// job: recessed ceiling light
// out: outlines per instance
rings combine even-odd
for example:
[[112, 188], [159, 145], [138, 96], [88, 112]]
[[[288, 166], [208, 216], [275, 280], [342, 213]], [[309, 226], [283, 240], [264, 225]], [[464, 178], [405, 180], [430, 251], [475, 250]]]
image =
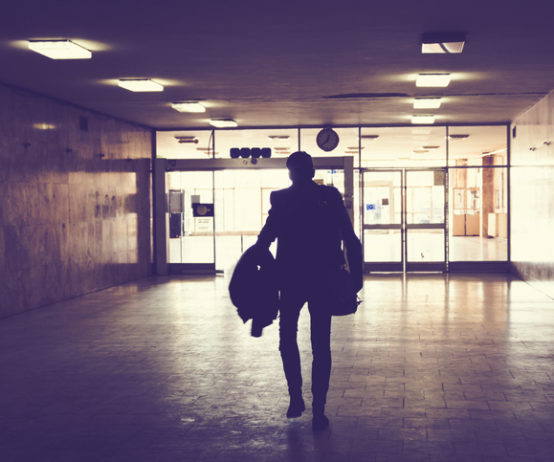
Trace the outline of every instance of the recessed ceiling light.
[[69, 59], [90, 59], [92, 55], [90, 51], [82, 47], [67, 39], [61, 40], [32, 40], [28, 41], [28, 48], [49, 58], [58, 60]]
[[411, 119], [411, 123], [414, 124], [433, 124], [435, 120], [435, 116], [433, 115], [413, 115]]
[[211, 119], [209, 122], [211, 125], [217, 128], [224, 128], [237, 127], [238, 125], [234, 120], [230, 119]]
[[467, 134], [450, 134], [449, 137], [451, 139], [465, 139], [469, 137], [471, 135]]
[[171, 106], [174, 109], [179, 112], [202, 113], [206, 111], [206, 108], [202, 104], [197, 101], [186, 101], [184, 102], [180, 102], [172, 103]]
[[164, 86], [149, 79], [120, 79], [118, 82], [118, 86], [133, 92], [160, 92], [164, 90]]
[[462, 53], [465, 42], [465, 33], [427, 33], [422, 35], [422, 41], [421, 52], [424, 54], [457, 54]]
[[374, 140], [378, 138], [379, 138], [380, 135], [376, 134], [367, 134], [365, 135], [361, 135], [362, 140], [363, 139]]
[[415, 98], [413, 101], [413, 108], [416, 109], [436, 109], [440, 107], [441, 105], [441, 100], [440, 96], [435, 98]]
[[416, 80], [416, 87], [447, 87], [449, 84], [452, 76], [448, 73], [420, 73]]

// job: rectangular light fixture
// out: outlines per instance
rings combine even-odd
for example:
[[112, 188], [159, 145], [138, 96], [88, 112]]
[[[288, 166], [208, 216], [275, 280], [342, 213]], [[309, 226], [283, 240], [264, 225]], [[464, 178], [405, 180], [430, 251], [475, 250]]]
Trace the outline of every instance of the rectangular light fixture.
[[435, 116], [433, 115], [413, 115], [411, 119], [411, 123], [414, 124], [433, 124], [435, 121]]
[[437, 97], [438, 98], [415, 98], [413, 101], [413, 108], [416, 109], [436, 109], [440, 107], [441, 105], [441, 98]]
[[458, 54], [462, 53], [466, 38], [465, 37], [465, 33], [427, 33], [422, 35], [422, 41], [421, 52], [424, 54]]
[[120, 79], [118, 82], [118, 86], [133, 92], [160, 92], [164, 90], [164, 86], [149, 79]]
[[184, 102], [180, 102], [172, 103], [171, 106], [174, 109], [179, 112], [198, 113], [202, 113], [206, 111], [206, 108], [200, 103], [196, 101], [188, 101]]
[[213, 126], [217, 128], [224, 128], [237, 127], [238, 125], [234, 120], [230, 119], [211, 119], [209, 123]]
[[416, 87], [447, 87], [449, 84], [452, 76], [448, 73], [420, 73], [416, 80]]
[[60, 40], [32, 40], [28, 41], [28, 48], [31, 50], [48, 57], [49, 58], [58, 60], [69, 59], [90, 59], [92, 55], [90, 51], [82, 47], [67, 39]]
[[33, 128], [37, 130], [54, 130], [56, 129], [56, 125], [42, 122], [44, 123], [35, 123], [33, 124]]

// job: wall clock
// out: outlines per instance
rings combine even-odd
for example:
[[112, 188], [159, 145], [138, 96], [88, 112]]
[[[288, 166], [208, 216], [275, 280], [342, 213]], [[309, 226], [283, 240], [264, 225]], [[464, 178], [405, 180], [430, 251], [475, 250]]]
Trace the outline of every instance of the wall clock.
[[324, 151], [329, 152], [335, 149], [339, 142], [339, 137], [337, 133], [331, 128], [328, 127], [321, 130], [317, 135], [316, 141], [319, 148]]

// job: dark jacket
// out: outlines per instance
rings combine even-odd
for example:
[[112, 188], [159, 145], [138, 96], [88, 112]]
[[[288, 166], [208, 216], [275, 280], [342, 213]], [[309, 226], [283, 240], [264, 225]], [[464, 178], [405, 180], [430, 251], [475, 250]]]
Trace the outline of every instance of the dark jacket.
[[356, 288], [362, 288], [362, 259], [361, 244], [354, 231], [339, 191], [335, 187], [319, 185], [312, 181], [294, 185], [288, 188], [272, 192], [270, 197], [271, 207], [267, 220], [258, 237], [258, 245], [268, 248], [273, 240], [278, 239], [276, 257], [281, 286], [287, 286], [299, 279], [318, 279], [325, 276], [329, 270], [339, 267], [345, 263], [341, 242], [345, 244], [350, 269]]
[[252, 318], [252, 324], [251, 335], [257, 337], [261, 336], [263, 328], [271, 324], [277, 316], [278, 308], [278, 292], [275, 261], [268, 249], [263, 250], [251, 247], [245, 251], [239, 260], [233, 272], [229, 287], [230, 297], [233, 305], [237, 307], [239, 316], [245, 322]]

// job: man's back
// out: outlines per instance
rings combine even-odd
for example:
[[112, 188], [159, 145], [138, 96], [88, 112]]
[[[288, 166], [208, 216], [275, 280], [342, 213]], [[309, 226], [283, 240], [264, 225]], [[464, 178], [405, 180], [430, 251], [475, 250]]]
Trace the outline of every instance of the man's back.
[[277, 261], [283, 274], [299, 275], [307, 271], [312, 275], [344, 264], [344, 258], [341, 246], [341, 240], [345, 240], [347, 246], [354, 241], [359, 242], [355, 235], [340, 194], [335, 187], [322, 186], [311, 181], [294, 185], [286, 189], [275, 191], [271, 194], [271, 208], [267, 222], [260, 234], [260, 241], [271, 242], [274, 238], [278, 238]]

